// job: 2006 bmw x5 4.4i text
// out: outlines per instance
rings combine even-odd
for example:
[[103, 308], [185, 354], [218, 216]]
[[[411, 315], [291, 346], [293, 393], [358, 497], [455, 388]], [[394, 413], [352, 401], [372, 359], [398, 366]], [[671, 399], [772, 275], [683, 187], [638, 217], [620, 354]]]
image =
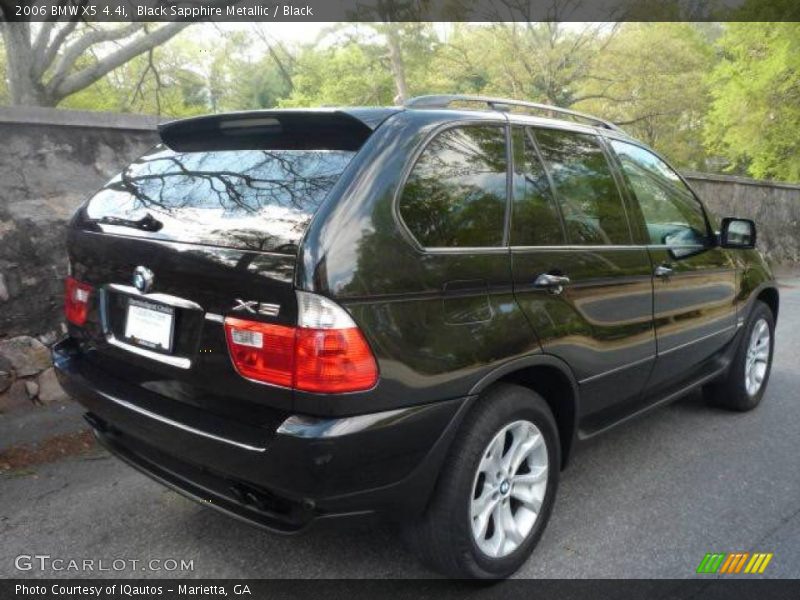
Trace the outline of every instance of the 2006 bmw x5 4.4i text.
[[425, 563], [449, 575], [479, 578], [508, 577], [529, 557], [551, 515], [560, 473], [576, 443], [700, 386], [711, 402], [733, 410], [750, 410], [760, 403], [769, 377], [779, 299], [773, 276], [757, 251], [755, 225], [741, 218], [713, 219], [681, 176], [656, 154], [608, 122], [586, 115], [531, 103], [478, 97], [428, 96], [410, 100], [405, 107], [259, 111], [179, 120], [160, 126], [161, 144], [129, 165], [80, 208], [68, 228], [67, 337], [53, 351], [63, 387], [84, 405], [97, 437], [112, 453], [165, 485], [231, 515], [279, 532], [296, 532], [321, 519], [377, 513], [399, 520]]

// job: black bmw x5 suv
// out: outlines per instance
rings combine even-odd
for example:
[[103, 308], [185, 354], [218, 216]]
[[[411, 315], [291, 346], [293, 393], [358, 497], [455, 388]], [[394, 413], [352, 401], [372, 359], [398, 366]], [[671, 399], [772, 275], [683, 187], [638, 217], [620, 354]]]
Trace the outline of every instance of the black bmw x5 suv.
[[294, 533], [321, 519], [378, 513], [402, 520], [409, 539], [425, 562], [448, 575], [481, 578], [508, 577], [531, 555], [552, 510], [560, 473], [576, 443], [700, 386], [712, 403], [743, 411], [759, 405], [769, 377], [779, 297], [773, 276], [755, 248], [755, 226], [745, 219], [713, 220], [686, 182], [662, 158], [608, 122], [590, 116], [530, 103], [478, 97], [428, 96], [411, 100], [405, 107], [259, 111], [186, 119], [160, 126], [161, 144], [125, 168], [76, 212], [67, 234], [70, 271], [66, 284], [67, 337], [53, 350], [59, 377], [69, 393], [82, 403], [98, 438], [112, 453], [160, 482], [211, 507], [274, 531]]

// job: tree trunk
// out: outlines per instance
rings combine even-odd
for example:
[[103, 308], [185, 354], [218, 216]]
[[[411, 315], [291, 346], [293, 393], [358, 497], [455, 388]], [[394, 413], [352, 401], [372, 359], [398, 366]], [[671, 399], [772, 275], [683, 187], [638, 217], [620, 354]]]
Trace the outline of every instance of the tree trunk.
[[395, 84], [397, 93], [395, 100], [395, 104], [402, 105], [409, 96], [405, 73], [405, 66], [403, 61], [398, 32], [395, 24], [388, 24], [386, 28], [386, 35], [390, 61], [391, 69]]
[[[42, 42], [34, 44], [30, 23], [2, 21], [1, 26], [6, 49], [7, 71], [11, 101], [13, 105], [55, 106], [63, 99], [91, 85], [115, 69], [141, 54], [167, 41], [189, 25], [191, 21], [169, 23], [134, 38], [88, 66], [76, 69], [77, 61], [96, 44], [130, 38], [143, 28], [142, 24], [137, 22], [113, 28], [83, 30], [83, 35], [67, 43], [67, 37], [75, 28], [77, 21], [64, 23], [59, 33], [51, 41], [48, 34]], [[50, 72], [49, 81], [44, 80], [51, 62], [58, 58]]]
[[36, 106], [54, 106], [55, 102], [48, 98], [40, 82], [36, 81], [33, 76], [34, 66], [34, 56], [31, 45], [30, 30], [30, 23], [24, 22], [8, 23], [10, 22], [2, 22], [2, 32], [6, 50], [7, 73], [11, 103], [15, 105]]

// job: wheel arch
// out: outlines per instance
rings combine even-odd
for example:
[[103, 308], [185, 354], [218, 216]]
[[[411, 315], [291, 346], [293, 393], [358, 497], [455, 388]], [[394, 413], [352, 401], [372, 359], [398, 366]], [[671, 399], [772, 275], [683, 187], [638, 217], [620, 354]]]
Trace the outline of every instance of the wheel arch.
[[577, 430], [579, 391], [577, 381], [568, 365], [560, 359], [551, 355], [541, 354], [511, 361], [500, 366], [482, 378], [471, 390], [470, 394], [479, 395], [497, 383], [512, 383], [526, 387], [534, 391], [543, 398], [550, 408], [558, 426], [562, 458], [561, 465], [562, 469], [566, 467], [573, 448]]
[[777, 322], [779, 307], [779, 295], [778, 290], [774, 287], [765, 287], [757, 293], [756, 299], [765, 303], [771, 310], [775, 321]]

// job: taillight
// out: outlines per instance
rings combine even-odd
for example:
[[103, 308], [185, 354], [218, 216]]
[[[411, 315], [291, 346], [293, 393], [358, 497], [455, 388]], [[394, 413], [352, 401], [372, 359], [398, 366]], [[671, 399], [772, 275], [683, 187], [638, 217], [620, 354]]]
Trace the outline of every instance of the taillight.
[[293, 382], [293, 369], [295, 338], [295, 328], [263, 323], [228, 317], [225, 321], [225, 328], [230, 354], [237, 371], [244, 377], [283, 386], [291, 386]]
[[89, 303], [93, 287], [88, 284], [79, 281], [70, 276], [65, 279], [65, 315], [67, 320], [76, 325], [81, 326], [85, 324], [88, 315]]
[[297, 330], [295, 362], [295, 387], [301, 390], [325, 393], [348, 392], [369, 389], [374, 385], [377, 379], [377, 370], [374, 358], [366, 341], [358, 328], [331, 330], [305, 329], [301, 328]]
[[377, 365], [368, 343], [347, 312], [328, 298], [298, 291], [298, 327], [292, 327], [258, 322], [229, 317], [225, 319], [225, 329], [230, 353], [236, 370], [243, 376], [255, 380], [305, 391], [321, 393], [339, 393], [365, 390], [374, 386], [378, 377]]

